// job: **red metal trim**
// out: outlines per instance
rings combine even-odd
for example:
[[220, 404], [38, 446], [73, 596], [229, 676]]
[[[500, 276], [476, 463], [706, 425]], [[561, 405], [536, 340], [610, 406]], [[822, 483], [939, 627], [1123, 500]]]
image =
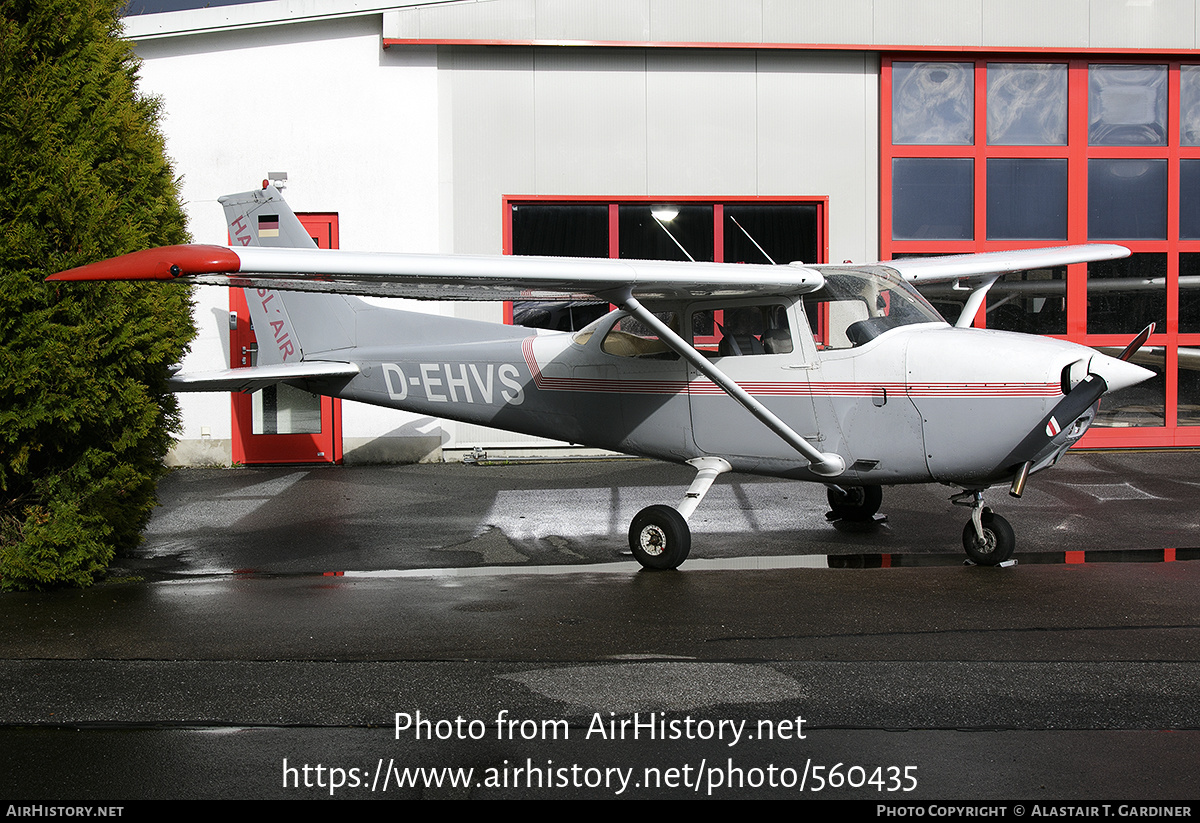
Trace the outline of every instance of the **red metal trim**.
[[892, 58], [885, 56], [881, 61], [879, 108], [879, 119], [880, 129], [879, 140], [880, 156], [879, 177], [880, 193], [878, 234], [879, 238], [879, 259], [884, 260], [891, 260], [895, 252], [892, 239], [893, 233], [893, 188], [892, 161], [894, 153], [893, 141], [892, 102], [893, 80]]
[[[401, 38], [385, 38], [381, 39], [384, 50], [396, 46], [466, 46], [614, 48], [768, 50], [838, 51], [875, 52], [889, 55], [910, 53], [924, 56], [930, 54], [962, 55], [969, 60], [980, 54], [1009, 55], [1035, 55], [1040, 58], [1083, 54], [1094, 57], [1145, 56], [1145, 48], [1034, 47], [1022, 46], [970, 46], [850, 43], [843, 44], [813, 43], [698, 41], [618, 41], [545, 39]], [[1160, 56], [1200, 55], [1200, 49], [1167, 48], [1154, 50]]]
[[[516, 199], [505, 194], [502, 198], [502, 212], [501, 216], [502, 228], [502, 248], [501, 253], [504, 255], [512, 255], [512, 205]], [[507, 301], [509, 309], [511, 309], [511, 301]]]
[[[1082, 60], [1068, 62], [1068, 243], [1087, 243], [1088, 149], [1088, 63]], [[1087, 286], [1086, 279], [1087, 264], [1068, 265], [1067, 278], [1066, 332], [1069, 338], [1076, 339], [1086, 333]]]
[[226, 247], [211, 245], [176, 245], [144, 250], [89, 264], [48, 276], [47, 281], [145, 280], [171, 280], [179, 276], [190, 275], [239, 272], [240, 260], [234, 251]]
[[620, 255], [619, 220], [619, 203], [613, 202], [608, 203], [608, 222], [609, 236], [608, 255], [610, 259], [619, 259]]
[[725, 263], [724, 252], [724, 203], [713, 203], [713, 235], [714, 239], [713, 250], [713, 258], [714, 262]]

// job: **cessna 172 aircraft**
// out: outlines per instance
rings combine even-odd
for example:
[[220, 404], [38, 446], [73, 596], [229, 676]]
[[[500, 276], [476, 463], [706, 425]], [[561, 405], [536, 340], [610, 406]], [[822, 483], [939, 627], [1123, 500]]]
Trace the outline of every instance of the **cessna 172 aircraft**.
[[[1016, 539], [1009, 523], [982, 503], [985, 488], [1006, 482], [1019, 498], [1029, 475], [1052, 465], [1090, 427], [1102, 394], [1144, 381], [1153, 373], [1127, 361], [1150, 333], [1148, 328], [1117, 357], [1056, 339], [968, 328], [990, 287], [1003, 273], [1128, 256], [1121, 245], [1090, 245], [903, 260], [864, 265], [754, 265], [631, 260], [408, 254], [318, 250], [274, 186], [223, 198], [232, 245], [190, 245], [149, 249], [55, 274], [49, 280], [153, 280], [244, 287], [261, 349], [257, 366], [172, 377], [176, 391], [252, 391], [280, 381], [316, 393], [682, 463], [696, 469], [695, 479], [677, 506], [651, 505], [634, 516], [628, 536], [633, 555], [647, 569], [676, 569], [691, 550], [688, 520], [720, 473], [735, 471], [825, 483], [833, 515], [849, 520], [873, 520], [887, 484], [939, 482], [962, 489], [951, 500], [972, 510], [962, 535], [965, 552], [979, 565], [997, 565], [1010, 558]], [[380, 307], [353, 295], [449, 300], [600, 299], [619, 307], [579, 332], [550, 332]], [[955, 282], [974, 286], [957, 326], [951, 327], [909, 283]]]

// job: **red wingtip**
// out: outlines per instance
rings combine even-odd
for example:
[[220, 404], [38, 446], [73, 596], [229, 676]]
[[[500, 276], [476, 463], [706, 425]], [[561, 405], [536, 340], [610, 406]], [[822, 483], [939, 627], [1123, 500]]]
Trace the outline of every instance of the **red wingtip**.
[[240, 268], [240, 260], [234, 251], [224, 247], [209, 245], [177, 245], [144, 250], [82, 266], [48, 276], [47, 281], [142, 280], [168, 280], [188, 275], [237, 272]]

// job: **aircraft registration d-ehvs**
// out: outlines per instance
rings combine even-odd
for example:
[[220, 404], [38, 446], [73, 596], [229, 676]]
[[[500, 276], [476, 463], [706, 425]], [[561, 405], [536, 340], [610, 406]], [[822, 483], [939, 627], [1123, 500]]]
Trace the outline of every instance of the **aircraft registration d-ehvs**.
[[[173, 376], [175, 391], [252, 391], [280, 381], [311, 392], [690, 465], [697, 475], [677, 505], [648, 505], [633, 518], [628, 539], [635, 558], [649, 569], [676, 569], [691, 551], [688, 521], [719, 474], [732, 471], [823, 483], [834, 517], [870, 522], [880, 507], [883, 485], [937, 482], [961, 489], [951, 500], [972, 510], [963, 532], [963, 547], [975, 564], [998, 565], [1011, 557], [1016, 539], [1009, 522], [983, 505], [983, 490], [1004, 483], [1019, 498], [1029, 475], [1053, 465], [1093, 422], [1102, 394], [1142, 382], [1154, 373], [1127, 361], [1151, 332], [1146, 330], [1116, 358], [1058, 339], [969, 327], [993, 282], [1007, 272], [1126, 257], [1127, 248], [1099, 244], [845, 265], [769, 265], [502, 256], [376, 253], [317, 249], [277, 189], [264, 188], [223, 198], [232, 246], [186, 245], [145, 250], [52, 275], [48, 280], [149, 280], [244, 287], [260, 346], [257, 366]], [[556, 332], [426, 314], [367, 303], [356, 295], [449, 300], [600, 300], [618, 307], [579, 332]], [[951, 327], [910, 283], [958, 283], [971, 290], [959, 322]]]

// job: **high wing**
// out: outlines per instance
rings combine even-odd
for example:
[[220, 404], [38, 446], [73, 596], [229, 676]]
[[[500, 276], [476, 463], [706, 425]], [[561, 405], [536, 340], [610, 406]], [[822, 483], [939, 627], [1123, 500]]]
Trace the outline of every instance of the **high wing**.
[[[945, 282], [964, 279], [981, 278], [1034, 269], [1049, 268], [1078, 263], [1117, 259], [1129, 256], [1130, 251], [1123, 246], [1112, 244], [1088, 244], [1082, 245], [1014, 250], [934, 257], [906, 258], [880, 264], [898, 273], [905, 281], [917, 284]], [[831, 271], [844, 267], [834, 266], [819, 266], [822, 271]], [[852, 265], [843, 268], [860, 268]]]
[[171, 246], [141, 251], [52, 275], [48, 280], [173, 280], [185, 283], [440, 300], [609, 299], [611, 295], [627, 293], [644, 301], [702, 296], [725, 297], [807, 294], [818, 290], [826, 283], [824, 273], [857, 270], [891, 271], [916, 284], [985, 278], [976, 293], [980, 301], [993, 280], [1007, 272], [1126, 257], [1130, 251], [1118, 245], [1095, 244], [927, 258], [916, 258], [861, 265], [772, 265], [542, 257], [380, 253], [332, 250], [202, 245]]
[[[890, 261], [880, 266], [895, 272], [905, 281], [919, 285], [952, 283], [955, 291], [970, 291], [955, 325], [959, 327], [970, 327], [991, 288], [1006, 274], [1034, 269], [1058, 267], [1071, 264], [1125, 258], [1131, 254], [1124, 246], [1112, 244], [1089, 244], [1082, 245], [1014, 250], [935, 257], [911, 258]], [[820, 266], [821, 272], [832, 273], [839, 269], [864, 267]], [[962, 280], [971, 283], [971, 287], [960, 287]]]
[[357, 252], [337, 250], [189, 245], [145, 250], [52, 275], [48, 280], [174, 280], [185, 283], [437, 300], [608, 299], [609, 294], [624, 293], [651, 300], [701, 295], [725, 297], [805, 294], [821, 289], [825, 282], [818, 270], [798, 264], [781, 266], [630, 260], [506, 256], [486, 256]]

